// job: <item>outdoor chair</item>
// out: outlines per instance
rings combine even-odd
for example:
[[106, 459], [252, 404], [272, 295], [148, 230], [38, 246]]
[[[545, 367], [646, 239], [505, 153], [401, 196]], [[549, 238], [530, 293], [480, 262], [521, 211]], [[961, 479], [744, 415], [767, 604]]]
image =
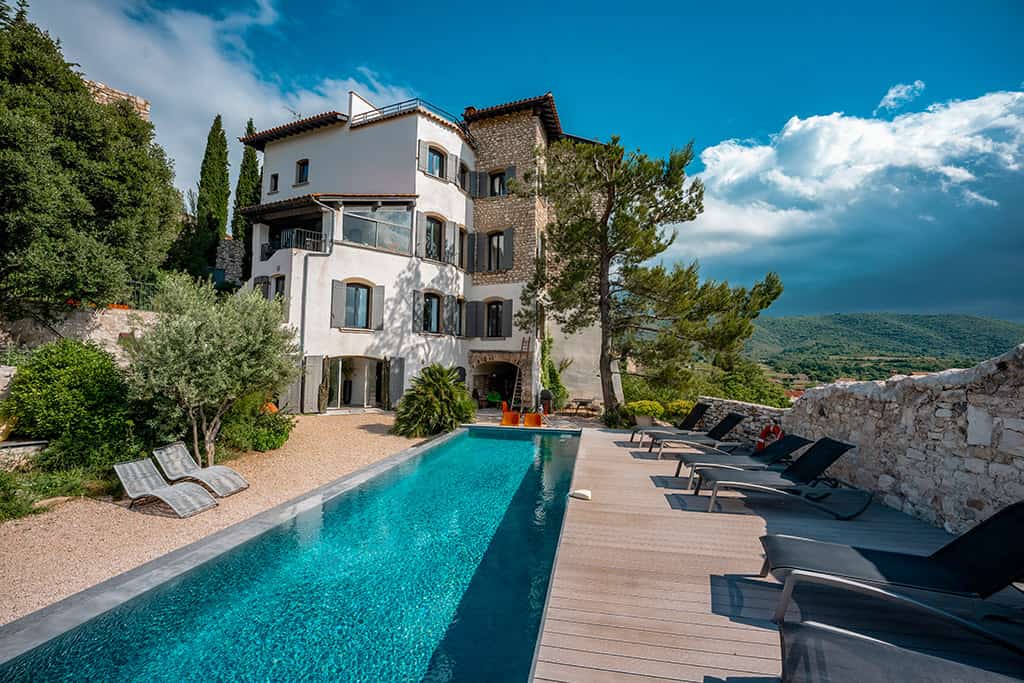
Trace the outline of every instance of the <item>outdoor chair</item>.
[[645, 434], [653, 433], [654, 434], [673, 436], [681, 436], [693, 433], [695, 428], [710, 407], [709, 404], [699, 402], [694, 405], [686, 416], [672, 429], [645, 427], [637, 427], [633, 429], [630, 438], [630, 442], [633, 442], [637, 434], [640, 434], [641, 446]]
[[169, 485], [160, 474], [152, 460], [145, 458], [135, 461], [115, 464], [114, 469], [126, 493], [131, 500], [129, 508], [133, 507], [137, 502], [150, 498], [158, 499], [166, 504], [181, 518], [189, 517], [216, 506], [217, 503], [206, 489], [196, 483], [186, 482]]
[[503, 411], [502, 416], [501, 426], [519, 426], [520, 418], [520, 413], [515, 411]]
[[794, 570], [829, 574], [859, 581], [986, 598], [1018, 581], [1024, 580], [1024, 545], [1018, 541], [1024, 531], [1024, 501], [1008, 506], [927, 556], [828, 543], [794, 536], [770, 534], [760, 538], [765, 554], [762, 577], [770, 573], [781, 580]]
[[789, 457], [796, 451], [813, 442], [799, 435], [788, 434], [759, 451], [755, 451], [747, 454], [732, 454], [715, 448], [716, 453], [681, 453], [674, 477], [680, 477], [683, 464], [689, 466], [690, 472], [686, 489], [692, 488], [698, 468], [712, 468], [742, 470], [763, 470], [779, 463]]
[[818, 441], [800, 457], [782, 471], [761, 470], [757, 471], [742, 471], [719, 469], [700, 469], [698, 474], [703, 482], [712, 486], [707, 512], [713, 511], [720, 490], [729, 489], [752, 491], [773, 494], [796, 500], [827, 513], [840, 520], [847, 520], [858, 516], [864, 512], [870, 504], [872, 496], [870, 492], [860, 491], [864, 499], [859, 507], [851, 512], [840, 512], [820, 502], [833, 495], [834, 487], [818, 486], [826, 469], [854, 446], [825, 437]]
[[542, 427], [542, 413], [526, 413], [523, 417], [523, 427]]
[[[1001, 683], [1024, 680], [1024, 634], [1019, 623], [963, 615], [966, 606], [943, 608], [874, 586], [822, 574], [795, 572], [788, 579], [775, 616], [781, 636], [782, 681], [786, 683], [886, 681], [908, 683], [958, 682], [963, 683]], [[791, 601], [800, 609], [790, 610]]]
[[179, 441], [152, 451], [155, 457], [168, 480], [174, 482], [184, 480], [193, 480], [199, 482], [217, 496], [222, 497], [231, 495], [247, 488], [250, 484], [237, 472], [228, 466], [218, 465], [201, 468], [192, 457], [183, 442]]
[[727, 415], [713, 427], [705, 433], [682, 434], [669, 437], [652, 434], [648, 452], [652, 451], [655, 445], [659, 445], [658, 458], [660, 460], [665, 448], [680, 447], [699, 445], [711, 446], [720, 449], [729, 449], [744, 445], [740, 442], [727, 442], [722, 439], [747, 417], [741, 414], [732, 412]]

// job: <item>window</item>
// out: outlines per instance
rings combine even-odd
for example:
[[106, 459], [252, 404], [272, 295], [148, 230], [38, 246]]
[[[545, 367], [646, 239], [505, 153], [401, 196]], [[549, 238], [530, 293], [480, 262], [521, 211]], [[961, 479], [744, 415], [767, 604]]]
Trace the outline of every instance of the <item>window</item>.
[[446, 156], [444, 152], [435, 148], [429, 148], [428, 155], [427, 172], [431, 175], [441, 178], [445, 178], [446, 174]]
[[278, 192], [279, 173], [274, 173], [270, 175], [269, 186], [269, 193]]
[[309, 159], [303, 159], [296, 162], [296, 179], [295, 184], [303, 184], [309, 181]]
[[486, 309], [486, 337], [502, 337], [503, 302], [498, 301], [488, 303]]
[[490, 173], [489, 186], [489, 196], [503, 196], [507, 194], [505, 171]]
[[343, 212], [342, 227], [342, 239], [346, 242], [355, 243], [407, 254], [411, 252], [412, 214], [406, 207], [384, 206], [378, 208], [346, 205]]
[[460, 164], [459, 173], [459, 185], [461, 189], [468, 192], [469, 190], [469, 183], [470, 173], [468, 167], [464, 164]]
[[423, 332], [438, 333], [440, 330], [440, 297], [435, 294], [428, 293], [424, 295], [423, 314]]
[[504, 252], [504, 233], [499, 231], [487, 235], [487, 271], [497, 271], [501, 269]]
[[352, 328], [369, 329], [370, 313], [370, 287], [360, 284], [346, 284], [345, 327]]
[[444, 238], [444, 223], [438, 219], [427, 216], [426, 221], [425, 250], [425, 257], [439, 261], [443, 259]]
[[460, 228], [458, 232], [457, 244], [456, 245], [456, 257], [455, 261], [459, 268], [466, 269], [466, 252], [467, 232], [464, 228]]
[[456, 336], [462, 336], [463, 332], [463, 320], [464, 306], [465, 302], [461, 299], [457, 299], [455, 302], [455, 309], [452, 315], [453, 315], [454, 328], [451, 332]]
[[279, 295], [282, 299], [285, 295], [285, 276], [275, 276], [273, 279], [273, 296], [271, 297], [276, 299]]

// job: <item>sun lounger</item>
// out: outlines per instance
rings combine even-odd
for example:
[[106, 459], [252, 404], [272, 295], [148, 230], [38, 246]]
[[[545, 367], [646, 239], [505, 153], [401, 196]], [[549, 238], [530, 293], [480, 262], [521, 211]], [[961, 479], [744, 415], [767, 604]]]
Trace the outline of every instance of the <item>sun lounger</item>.
[[805, 453], [782, 471], [740, 471], [720, 469], [709, 469], [697, 470], [703, 482], [713, 487], [707, 511], [712, 512], [720, 490], [729, 489], [763, 492], [794, 499], [823, 511], [838, 519], [852, 519], [866, 510], [871, 500], [871, 494], [865, 491], [862, 504], [851, 512], [840, 512], [820, 502], [832, 495], [832, 490], [825, 486], [817, 486], [826, 469], [853, 446], [826, 437], [819, 440]]
[[688, 414], [676, 425], [674, 430], [656, 427], [638, 427], [633, 430], [630, 437], [631, 443], [637, 434], [640, 434], [640, 442], [642, 446], [644, 434], [652, 433], [673, 435], [680, 436], [686, 434], [694, 433], [694, 429], [703, 417], [706, 412], [710, 407], [709, 404], [698, 402], [693, 406]]
[[705, 433], [680, 434], [671, 436], [665, 435], [650, 434], [651, 440], [648, 451], [652, 452], [655, 445], [659, 446], [658, 457], [660, 460], [665, 448], [690, 446], [696, 444], [728, 449], [740, 447], [742, 442], [730, 442], [724, 441], [725, 436], [747, 417], [733, 412], [728, 414], [712, 428]]
[[154, 456], [169, 481], [192, 480], [199, 482], [220, 498], [242, 491], [249, 486], [247, 482], [238, 472], [227, 466], [215, 465], [202, 469], [192, 457], [183, 442], [177, 442], [154, 450]]
[[686, 489], [692, 488], [698, 468], [713, 468], [743, 470], [757, 470], [766, 469], [789, 457], [796, 451], [813, 442], [798, 435], [788, 434], [770, 444], [763, 450], [741, 455], [714, 449], [712, 453], [679, 453], [679, 462], [674, 476], [679, 477], [684, 464], [690, 467], [690, 473]]
[[[826, 575], [794, 573], [787, 582], [776, 615], [781, 637], [782, 681], [786, 683], [887, 681], [905, 683], [933, 683], [951, 681], [963, 683], [1006, 683], [1024, 678], [1024, 647], [1019, 624], [960, 615], [962, 607], [956, 612], [876, 587]], [[789, 610], [791, 600], [797, 604], [800, 610]], [[794, 591], [803, 591], [794, 601]]]
[[130, 508], [140, 501], [149, 498], [154, 498], [164, 502], [180, 517], [185, 518], [215, 507], [217, 503], [207, 490], [197, 484], [187, 482], [170, 485], [163, 479], [152, 460], [146, 458], [130, 462], [114, 464], [114, 469], [131, 501]]
[[783, 581], [791, 571], [808, 571], [833, 575], [864, 582], [884, 584], [985, 598], [1024, 578], [1024, 544], [1018, 542], [1024, 532], [1024, 501], [1006, 507], [928, 556], [857, 547], [817, 541], [794, 536], [769, 534], [760, 538], [766, 557], [762, 575], [771, 574]]

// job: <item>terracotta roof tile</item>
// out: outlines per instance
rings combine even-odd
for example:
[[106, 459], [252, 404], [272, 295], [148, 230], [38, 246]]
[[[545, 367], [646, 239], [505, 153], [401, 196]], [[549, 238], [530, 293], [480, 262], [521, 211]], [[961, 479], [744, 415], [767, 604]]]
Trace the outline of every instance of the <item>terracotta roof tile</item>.
[[347, 121], [348, 116], [337, 111], [329, 111], [268, 129], [249, 136], [240, 137], [239, 141], [261, 151], [263, 150], [267, 142], [326, 126]]
[[463, 117], [466, 122], [471, 122], [491, 117], [532, 109], [536, 110], [544, 126], [546, 132], [551, 139], [558, 139], [564, 135], [552, 93], [548, 92], [543, 95], [509, 102], [480, 109], [471, 106], [466, 108], [463, 113]]

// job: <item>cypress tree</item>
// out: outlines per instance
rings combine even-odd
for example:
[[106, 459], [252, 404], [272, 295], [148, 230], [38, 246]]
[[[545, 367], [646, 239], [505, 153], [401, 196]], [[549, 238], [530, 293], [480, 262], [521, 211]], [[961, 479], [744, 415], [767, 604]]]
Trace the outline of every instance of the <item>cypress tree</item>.
[[[235, 191], [232, 220], [232, 235], [235, 240], [241, 240], [244, 248], [242, 271], [243, 280], [247, 280], [251, 275], [252, 256], [251, 233], [251, 221], [240, 212], [242, 208], [260, 203], [261, 194], [261, 173], [258, 163], [255, 148], [245, 145]], [[256, 132], [252, 118], [247, 121], [246, 136], [252, 135]]]
[[217, 242], [226, 235], [227, 227], [228, 203], [230, 196], [227, 141], [220, 114], [217, 113], [211, 126], [201, 167], [198, 193], [197, 212], [197, 219], [199, 230], [210, 242], [212, 246], [208, 265], [212, 266]]

